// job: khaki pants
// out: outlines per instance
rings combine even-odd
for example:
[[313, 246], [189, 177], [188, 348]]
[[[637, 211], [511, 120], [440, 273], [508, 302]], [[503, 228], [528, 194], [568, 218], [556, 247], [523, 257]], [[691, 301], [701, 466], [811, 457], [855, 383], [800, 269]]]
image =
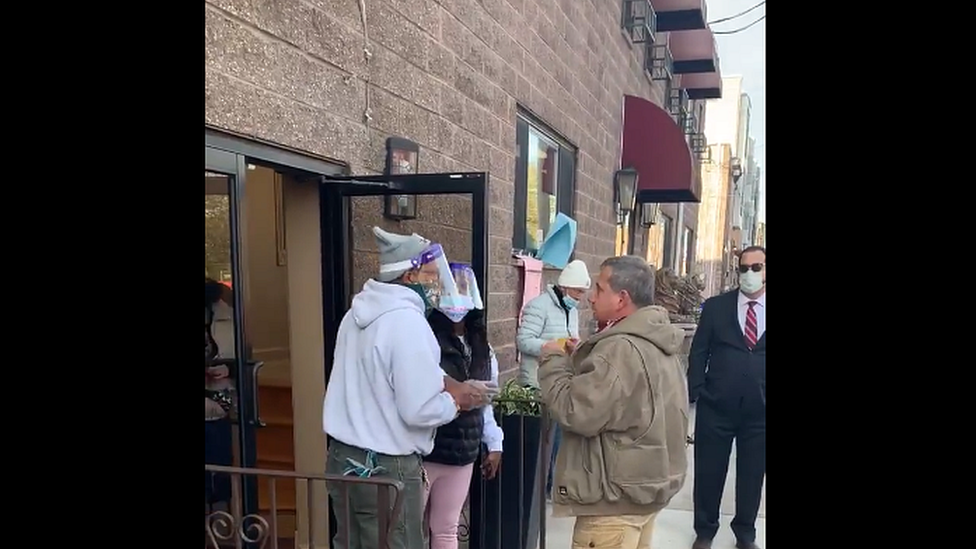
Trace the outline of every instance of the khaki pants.
[[576, 518], [573, 534], [572, 549], [650, 549], [654, 522], [657, 513], [649, 515], [599, 516], [580, 516]]

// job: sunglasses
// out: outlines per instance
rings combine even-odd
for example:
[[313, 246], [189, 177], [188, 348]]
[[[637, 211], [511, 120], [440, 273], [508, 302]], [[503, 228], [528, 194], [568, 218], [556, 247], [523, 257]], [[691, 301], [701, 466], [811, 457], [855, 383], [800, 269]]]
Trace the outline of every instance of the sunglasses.
[[761, 272], [764, 266], [764, 263], [755, 263], [750, 265], [748, 264], [740, 264], [738, 267], [738, 272], [744, 274], [750, 270], [754, 272]]

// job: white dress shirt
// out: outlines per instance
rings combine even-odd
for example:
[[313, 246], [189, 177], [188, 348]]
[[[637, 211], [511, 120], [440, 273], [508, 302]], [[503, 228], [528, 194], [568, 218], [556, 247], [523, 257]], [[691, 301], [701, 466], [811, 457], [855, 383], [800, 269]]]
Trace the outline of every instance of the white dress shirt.
[[[484, 422], [482, 442], [488, 447], [489, 452], [503, 452], [504, 433], [496, 421], [492, 405], [488, 404], [482, 408]], [[490, 380], [497, 384], [499, 376], [499, 365], [494, 351], [489, 346], [490, 358]], [[459, 338], [469, 354], [470, 352], [470, 347], [465, 337]]]
[[745, 330], [746, 316], [749, 308], [748, 303], [755, 300], [757, 303], [754, 307], [756, 315], [757, 327], [757, 342], [764, 335], [765, 329], [765, 291], [761, 296], [756, 299], [750, 299], [740, 291], [738, 297], [737, 315], [739, 324], [744, 334]]

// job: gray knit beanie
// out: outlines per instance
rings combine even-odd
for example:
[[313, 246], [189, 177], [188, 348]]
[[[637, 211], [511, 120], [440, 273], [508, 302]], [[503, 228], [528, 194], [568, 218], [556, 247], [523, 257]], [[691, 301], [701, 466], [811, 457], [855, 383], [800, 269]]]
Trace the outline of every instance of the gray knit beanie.
[[413, 268], [409, 266], [402, 268], [383, 272], [383, 267], [417, 258], [432, 243], [418, 234], [406, 235], [400, 235], [388, 232], [378, 227], [373, 227], [373, 231], [377, 241], [379, 253], [380, 272], [376, 275], [376, 280], [383, 282], [391, 282]]

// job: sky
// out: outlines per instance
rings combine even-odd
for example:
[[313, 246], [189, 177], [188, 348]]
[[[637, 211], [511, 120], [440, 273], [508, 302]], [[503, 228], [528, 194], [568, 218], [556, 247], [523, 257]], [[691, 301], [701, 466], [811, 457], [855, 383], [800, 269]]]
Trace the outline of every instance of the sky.
[[[762, 196], [758, 216], [759, 221], [765, 222], [765, 183], [766, 179], [765, 146], [765, 40], [766, 19], [739, 33], [726, 35], [717, 34], [716, 39], [723, 76], [739, 75], [743, 77], [743, 89], [750, 97], [752, 104], [752, 112], [750, 126], [750, 133], [756, 140], [756, 160], [761, 169], [761, 192]], [[707, 19], [711, 21], [733, 16], [758, 4], [761, 0], [707, 0]], [[764, 15], [766, 6], [764, 5], [738, 18], [711, 25], [714, 32], [736, 30], [749, 24]]]

